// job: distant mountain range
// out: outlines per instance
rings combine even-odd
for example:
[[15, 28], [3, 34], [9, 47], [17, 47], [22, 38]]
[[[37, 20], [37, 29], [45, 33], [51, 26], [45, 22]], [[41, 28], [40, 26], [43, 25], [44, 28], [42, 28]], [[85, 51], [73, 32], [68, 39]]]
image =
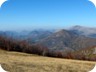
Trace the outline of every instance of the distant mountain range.
[[18, 40], [26, 40], [31, 43], [34, 43], [44, 38], [45, 38], [50, 35], [55, 31], [52, 30], [35, 30], [31, 31], [23, 31], [19, 32], [11, 31], [0, 31], [0, 35], [4, 36]]
[[63, 29], [58, 31], [52, 30], [41, 30], [25, 31], [20, 32], [8, 31], [0, 31], [0, 35], [10, 37], [8, 38], [12, 38], [18, 40], [25, 40], [29, 43], [34, 44], [39, 44], [43, 45], [47, 47], [51, 50], [62, 51], [76, 51], [80, 50], [94, 46], [96, 46], [96, 28], [91, 28], [80, 26], [74, 26], [68, 29]]

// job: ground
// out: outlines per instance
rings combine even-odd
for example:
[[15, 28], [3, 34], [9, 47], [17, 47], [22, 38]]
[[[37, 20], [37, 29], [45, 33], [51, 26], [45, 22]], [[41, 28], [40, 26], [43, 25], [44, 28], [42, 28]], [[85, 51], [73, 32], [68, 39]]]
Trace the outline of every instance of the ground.
[[96, 62], [86, 61], [74, 60], [64, 59], [56, 58], [44, 57], [36, 55], [23, 53], [15, 52], [11, 52], [0, 50], [0, 64], [2, 64], [2, 67], [6, 70], [10, 72], [87, 72], [91, 70], [92, 68], [93, 70], [93, 68], [96, 63]]

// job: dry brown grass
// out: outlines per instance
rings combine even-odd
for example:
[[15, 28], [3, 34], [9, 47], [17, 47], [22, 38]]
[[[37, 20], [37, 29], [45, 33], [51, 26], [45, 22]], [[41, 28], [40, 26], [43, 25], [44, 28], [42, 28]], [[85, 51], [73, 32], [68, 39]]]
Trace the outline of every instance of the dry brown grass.
[[91, 70], [94, 66], [96, 63], [96, 62], [82, 61], [63, 59], [56, 58], [44, 57], [36, 55], [28, 54], [25, 53], [11, 52], [0, 50], [0, 64], [2, 64], [2, 67], [10, 72], [87, 72]]

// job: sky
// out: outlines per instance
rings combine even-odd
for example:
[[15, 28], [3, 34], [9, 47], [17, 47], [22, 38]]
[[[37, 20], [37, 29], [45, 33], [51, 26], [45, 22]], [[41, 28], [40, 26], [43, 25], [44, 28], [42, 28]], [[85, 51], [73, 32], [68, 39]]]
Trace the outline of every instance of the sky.
[[94, 5], [90, 1], [86, 0], [8, 0], [8, 1], [4, 3], [0, 9], [0, 30], [24, 30], [41, 29], [57, 29], [62, 28], [69, 27], [77, 25], [92, 27], [96, 27], [96, 9]]

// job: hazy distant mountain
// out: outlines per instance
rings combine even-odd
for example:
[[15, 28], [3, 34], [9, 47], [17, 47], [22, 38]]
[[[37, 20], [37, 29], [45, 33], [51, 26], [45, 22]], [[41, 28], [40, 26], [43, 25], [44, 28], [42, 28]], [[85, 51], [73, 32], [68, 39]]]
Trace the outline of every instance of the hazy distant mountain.
[[[26, 32], [25, 33], [22, 32], [15, 32], [15, 31], [0, 31], [0, 35], [8, 37], [9, 38], [17, 39], [18, 40], [19, 39], [20, 40], [26, 39], [26, 35], [28, 35], [28, 33]], [[26, 33], [26, 34], [25, 34]]]
[[50, 30], [33, 30], [35, 31], [31, 31], [27, 36], [27, 40], [31, 43], [32, 42], [36, 42], [45, 38], [49, 36], [54, 32]]
[[96, 28], [92, 28], [80, 26], [74, 26], [68, 29], [69, 30], [79, 35], [83, 35], [89, 37], [96, 38]]
[[56, 50], [63, 50], [61, 51], [66, 50], [72, 50], [73, 51], [85, 48], [90, 47], [96, 45], [96, 39], [93, 38], [89, 38], [84, 36], [80, 36], [70, 31], [65, 30], [61, 30], [55, 33], [40, 41], [38, 43], [43, 45], [49, 48], [49, 49]]
[[18, 40], [26, 40], [31, 43], [34, 42], [36, 42], [50, 35], [55, 31], [51, 30], [34, 30], [32, 31], [23, 31], [19, 32], [11, 31], [0, 31], [0, 35], [10, 37], [8, 38], [12, 38]]

